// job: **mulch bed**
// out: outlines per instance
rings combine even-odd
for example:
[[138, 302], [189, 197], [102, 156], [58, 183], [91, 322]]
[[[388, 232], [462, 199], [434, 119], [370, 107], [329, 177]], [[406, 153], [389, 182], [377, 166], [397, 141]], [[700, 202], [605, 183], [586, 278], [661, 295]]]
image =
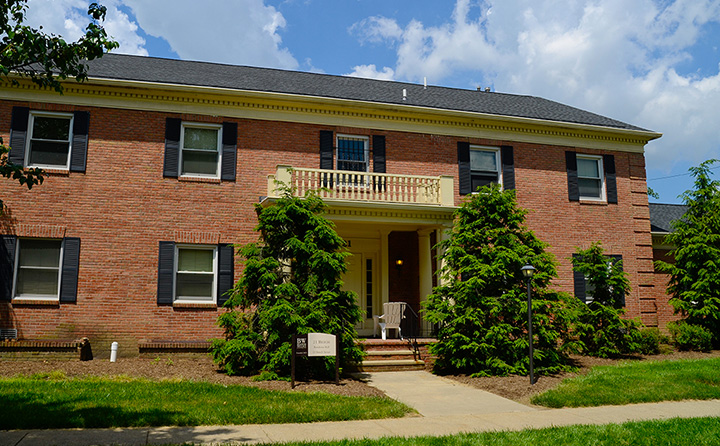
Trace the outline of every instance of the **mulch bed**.
[[[298, 382], [295, 389], [291, 389], [290, 381], [268, 381], [256, 382], [247, 377], [229, 376], [218, 370], [209, 357], [199, 356], [193, 359], [162, 356], [155, 359], [136, 358], [119, 358], [116, 363], [111, 363], [106, 359], [97, 359], [90, 361], [0, 361], [0, 376], [8, 377], [20, 374], [24, 375], [62, 371], [69, 377], [124, 375], [158, 380], [165, 379], [179, 379], [205, 381], [226, 385], [245, 385], [271, 390], [309, 392], [318, 391], [347, 396], [384, 396], [383, 392], [358, 380], [347, 378], [341, 379], [339, 387], [332, 382]], [[527, 376], [516, 376], [471, 378], [467, 376], [445, 376], [463, 383], [528, 405], [532, 396], [557, 386], [563, 379], [585, 374], [593, 367], [603, 365], [611, 365], [624, 361], [695, 359], [705, 359], [720, 356], [720, 349], [709, 353], [689, 352], [675, 352], [666, 355], [648, 356], [634, 356], [621, 359], [605, 359], [581, 356], [572, 357], [575, 366], [579, 368], [578, 372], [539, 377], [532, 387]]]
[[528, 376], [486, 377], [472, 378], [468, 376], [456, 375], [447, 377], [471, 386], [514, 400], [523, 404], [530, 405], [531, 397], [557, 386], [564, 379], [587, 374], [592, 367], [614, 365], [624, 361], [639, 361], [656, 360], [654, 361], [689, 359], [707, 359], [720, 356], [720, 349], [708, 353], [694, 352], [673, 352], [669, 354], [655, 355], [644, 355], [630, 356], [618, 359], [608, 359], [583, 356], [572, 356], [573, 365], [578, 368], [578, 372], [567, 372], [549, 376], [536, 377], [536, 383], [531, 387]]

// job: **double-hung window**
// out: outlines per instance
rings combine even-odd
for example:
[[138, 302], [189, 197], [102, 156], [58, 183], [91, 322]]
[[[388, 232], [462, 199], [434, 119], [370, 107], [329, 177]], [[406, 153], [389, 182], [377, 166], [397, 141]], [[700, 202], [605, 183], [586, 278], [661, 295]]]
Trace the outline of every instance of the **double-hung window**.
[[476, 146], [470, 146], [470, 170], [471, 190], [475, 192], [481, 187], [493, 183], [501, 183], [501, 172], [500, 151], [496, 148]]
[[181, 149], [180, 158], [180, 174], [183, 176], [193, 176], [219, 178], [222, 152], [221, 149], [221, 126], [215, 125], [188, 123], [183, 123], [182, 128], [180, 145]]
[[337, 170], [364, 172], [368, 171], [369, 140], [367, 137], [338, 135], [337, 140]]
[[176, 262], [175, 301], [202, 302], [215, 302], [217, 285], [216, 281], [217, 263], [217, 248], [212, 246], [177, 245], [176, 250]]
[[30, 239], [19, 239], [18, 244], [18, 251], [15, 270], [16, 274], [15, 287], [13, 296], [20, 299], [25, 298], [47, 300], [55, 300], [59, 299], [60, 275], [62, 260], [62, 240]]
[[583, 155], [577, 154], [577, 172], [579, 195], [581, 199], [600, 200], [604, 200], [603, 170], [602, 157], [598, 156]]
[[72, 128], [73, 114], [66, 114], [35, 112], [30, 112], [30, 118], [29, 133], [26, 158], [29, 166], [56, 169], [70, 169], [70, 154], [72, 138]]

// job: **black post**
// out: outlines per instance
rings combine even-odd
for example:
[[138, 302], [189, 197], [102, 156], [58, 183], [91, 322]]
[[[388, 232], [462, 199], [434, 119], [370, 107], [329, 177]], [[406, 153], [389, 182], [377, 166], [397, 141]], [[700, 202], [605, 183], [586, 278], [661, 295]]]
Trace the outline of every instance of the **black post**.
[[295, 378], [296, 358], [297, 338], [296, 334], [292, 336], [291, 359], [291, 389], [294, 389], [295, 385]]
[[340, 337], [341, 337], [340, 333], [336, 333], [336, 343], [335, 376], [335, 381], [336, 385], [339, 385], [339, 372], [340, 354], [341, 350], [340, 349]]
[[530, 384], [534, 385], [533, 355], [533, 345], [532, 322], [531, 292], [531, 278], [528, 278], [527, 283], [528, 309], [528, 325], [529, 347], [529, 368]]

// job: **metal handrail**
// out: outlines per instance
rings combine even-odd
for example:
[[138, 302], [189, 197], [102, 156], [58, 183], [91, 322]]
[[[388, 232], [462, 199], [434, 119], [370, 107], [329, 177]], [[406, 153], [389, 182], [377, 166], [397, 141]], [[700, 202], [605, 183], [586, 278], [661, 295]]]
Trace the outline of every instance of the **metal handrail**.
[[420, 360], [420, 352], [418, 343], [417, 338], [418, 329], [419, 325], [419, 318], [418, 314], [414, 311], [410, 305], [406, 303], [406, 309], [409, 309], [412, 316], [411, 318], [407, 318], [411, 321], [410, 328], [410, 334], [408, 337], [408, 341], [412, 349], [415, 360]]

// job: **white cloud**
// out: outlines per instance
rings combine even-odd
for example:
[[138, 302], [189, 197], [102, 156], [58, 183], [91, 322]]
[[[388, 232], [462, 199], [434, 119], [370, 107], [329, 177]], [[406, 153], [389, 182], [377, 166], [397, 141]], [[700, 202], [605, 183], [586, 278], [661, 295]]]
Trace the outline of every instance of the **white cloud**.
[[393, 70], [389, 67], [385, 67], [379, 72], [374, 64], [368, 65], [360, 65], [353, 67], [353, 71], [344, 75], [349, 76], [355, 77], [375, 79], [382, 80], [393, 80], [395, 74]]
[[176, 53], [183, 59], [294, 69], [298, 68], [298, 63], [287, 48], [282, 47], [282, 39], [277, 32], [286, 26], [285, 17], [273, 7], [265, 5], [263, 0], [207, 0], [202, 2], [195, 0], [124, 0], [125, 4], [131, 8], [140, 26], [147, 34], [165, 39]]
[[[492, 83], [497, 91], [537, 95], [569, 104], [664, 133], [664, 138], [648, 146], [648, 166], [654, 169], [681, 159], [696, 162], [710, 156], [720, 157], [720, 126], [716, 125], [717, 115], [716, 104], [720, 103], [720, 75], [718, 71], [706, 77], [678, 74], [678, 65], [692, 60], [692, 48], [706, 31], [705, 24], [720, 21], [720, 0], [633, 0], [580, 0], [576, 1], [492, 0], [477, 2], [457, 0], [452, 16], [440, 25], [427, 26], [415, 19], [404, 25], [385, 17], [369, 17], [351, 28], [362, 42], [383, 43], [396, 50], [396, 66], [383, 68], [399, 79], [419, 81], [425, 76], [435, 84], [463, 72], [470, 72], [472, 77], [480, 76], [485, 84]], [[355, 72], [377, 72], [373, 65], [355, 67]]]
[[[90, 19], [87, 14], [88, 2], [84, 0], [28, 0], [27, 23], [34, 27], [42, 26], [44, 32], [62, 36], [66, 41], [74, 41], [83, 36]], [[118, 9], [118, 3], [111, 0], [102, 2], [107, 8], [106, 18], [103, 24], [109, 36], [118, 42], [121, 46], [115, 51], [127, 54], [148, 55], [148, 51], [144, 48], [145, 40], [137, 34], [137, 24], [131, 21], [127, 15]]]

